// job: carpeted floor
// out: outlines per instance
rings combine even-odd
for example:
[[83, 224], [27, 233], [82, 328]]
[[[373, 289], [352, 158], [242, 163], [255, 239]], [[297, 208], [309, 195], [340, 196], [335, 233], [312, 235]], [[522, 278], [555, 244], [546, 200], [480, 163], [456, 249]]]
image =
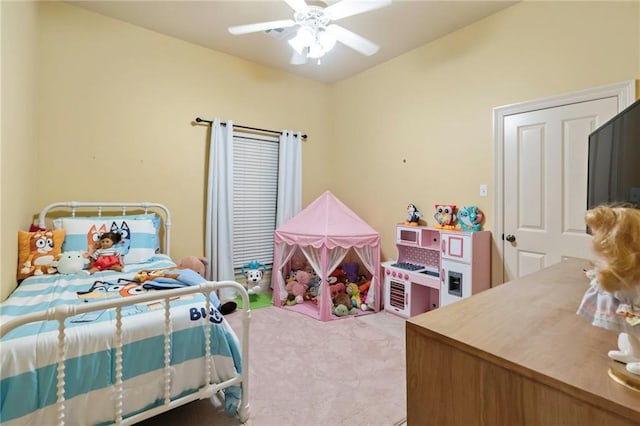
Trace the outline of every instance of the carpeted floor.
[[[406, 414], [404, 320], [387, 312], [326, 322], [321, 322], [301, 314], [274, 307], [252, 310], [249, 348], [250, 352], [250, 419], [246, 424], [252, 426], [326, 426], [391, 426], [402, 424]], [[199, 401], [147, 420], [141, 425], [239, 425], [239, 419], [226, 415], [219, 400], [215, 397], [210, 400]], [[239, 315], [233, 314], [226, 316], [234, 329], [240, 333]]]

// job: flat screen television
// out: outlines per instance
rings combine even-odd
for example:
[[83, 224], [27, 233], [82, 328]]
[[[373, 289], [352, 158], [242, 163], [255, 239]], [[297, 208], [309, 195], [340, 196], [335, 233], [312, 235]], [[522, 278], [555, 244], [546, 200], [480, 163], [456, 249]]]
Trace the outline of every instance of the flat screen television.
[[589, 135], [588, 146], [588, 171], [587, 210], [601, 204], [620, 203], [629, 203], [640, 209], [640, 100], [638, 100], [598, 128]]

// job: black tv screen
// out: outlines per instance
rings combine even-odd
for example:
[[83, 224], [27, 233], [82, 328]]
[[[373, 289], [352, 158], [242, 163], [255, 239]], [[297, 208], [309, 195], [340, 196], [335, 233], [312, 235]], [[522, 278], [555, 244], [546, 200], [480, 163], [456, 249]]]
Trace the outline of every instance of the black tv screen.
[[601, 204], [620, 203], [629, 203], [640, 209], [640, 100], [638, 100], [589, 135], [588, 156], [588, 179], [587, 210]]

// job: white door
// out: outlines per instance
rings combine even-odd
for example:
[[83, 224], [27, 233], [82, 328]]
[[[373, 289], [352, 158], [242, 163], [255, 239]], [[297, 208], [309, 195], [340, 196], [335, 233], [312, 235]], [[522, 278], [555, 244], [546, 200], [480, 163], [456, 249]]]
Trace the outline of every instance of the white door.
[[505, 281], [520, 277], [561, 261], [563, 257], [591, 258], [589, 238], [585, 231], [584, 216], [586, 209], [588, 142], [588, 134], [619, 112], [618, 97], [608, 97], [599, 99], [509, 115], [504, 118], [504, 213], [503, 220]]

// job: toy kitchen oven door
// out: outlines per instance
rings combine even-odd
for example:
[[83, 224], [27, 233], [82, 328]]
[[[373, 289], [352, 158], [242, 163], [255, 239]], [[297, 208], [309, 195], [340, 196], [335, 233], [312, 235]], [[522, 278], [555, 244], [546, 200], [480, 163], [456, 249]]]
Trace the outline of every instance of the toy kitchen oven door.
[[471, 233], [461, 232], [445, 232], [441, 233], [441, 273], [440, 306], [445, 306], [486, 289], [490, 288], [490, 231], [480, 231]]

